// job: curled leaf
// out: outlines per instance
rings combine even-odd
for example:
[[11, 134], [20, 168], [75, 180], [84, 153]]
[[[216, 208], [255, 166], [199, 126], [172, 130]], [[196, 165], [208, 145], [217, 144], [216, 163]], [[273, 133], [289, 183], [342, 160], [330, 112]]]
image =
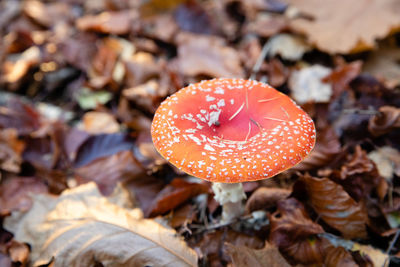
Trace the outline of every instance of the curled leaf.
[[280, 188], [259, 187], [254, 193], [253, 193], [247, 201], [246, 204], [246, 211], [250, 213], [254, 211], [261, 210], [263, 210], [276, 206], [277, 202], [286, 198], [291, 194], [291, 190]]
[[391, 106], [384, 106], [380, 108], [379, 109], [379, 113], [371, 118], [369, 121], [368, 128], [372, 135], [377, 136], [379, 136], [388, 133], [396, 128], [400, 128], [400, 108], [398, 108]]
[[315, 178], [305, 174], [301, 179], [304, 183], [312, 206], [321, 218], [330, 226], [340, 231], [345, 238], [365, 238], [367, 234], [366, 229], [366, 224], [368, 221], [368, 217], [366, 212], [361, 204], [352, 199], [342, 186], [334, 182], [327, 178]]

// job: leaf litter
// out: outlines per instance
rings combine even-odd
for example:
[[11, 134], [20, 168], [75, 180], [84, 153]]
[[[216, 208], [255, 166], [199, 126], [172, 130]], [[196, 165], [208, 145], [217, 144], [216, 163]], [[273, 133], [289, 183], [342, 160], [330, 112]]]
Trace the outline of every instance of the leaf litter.
[[[319, 266], [395, 266], [400, 262], [399, 226], [400, 222], [399, 154], [400, 146], [400, 87], [398, 59], [400, 21], [398, 17], [399, 3], [393, 0], [356, 2], [302, 0], [234, 1], [160, 0], [140, 1], [16, 1], [0, 1], [0, 164], [0, 266], [33, 266], [51, 263], [55, 266], [87, 266], [99, 264], [106, 266], [168, 265], [173, 266], [266, 266], [310, 265]], [[150, 127], [152, 116], [162, 100], [186, 85], [206, 79], [219, 77], [253, 78], [269, 83], [283, 93], [291, 96], [312, 116], [317, 128], [317, 143], [311, 155], [294, 168], [265, 181], [244, 184], [247, 197], [245, 214], [232, 223], [220, 224], [221, 211], [207, 184], [178, 170], [159, 155], [151, 142]]]

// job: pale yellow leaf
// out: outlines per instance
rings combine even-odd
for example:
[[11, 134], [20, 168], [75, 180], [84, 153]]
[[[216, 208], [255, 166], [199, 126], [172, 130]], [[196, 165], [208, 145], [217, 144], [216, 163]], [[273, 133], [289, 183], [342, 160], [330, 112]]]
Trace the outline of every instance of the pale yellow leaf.
[[190, 249], [174, 230], [169, 229], [149, 219], [143, 219], [140, 209], [127, 209], [114, 204], [100, 194], [94, 183], [89, 183], [70, 190], [66, 190], [58, 197], [47, 195], [38, 195], [34, 197], [34, 205], [28, 213], [16, 213], [6, 219], [4, 224], [6, 228], [14, 234], [17, 241], [29, 243], [32, 248], [31, 259], [34, 266], [48, 264], [53, 258], [54, 266], [93, 266], [100, 263], [104, 266], [197, 266], [197, 257], [194, 251]]

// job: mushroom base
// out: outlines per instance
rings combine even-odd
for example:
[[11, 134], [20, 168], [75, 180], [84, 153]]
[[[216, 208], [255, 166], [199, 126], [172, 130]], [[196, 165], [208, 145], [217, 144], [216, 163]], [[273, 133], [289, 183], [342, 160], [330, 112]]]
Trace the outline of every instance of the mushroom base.
[[242, 183], [213, 183], [212, 188], [214, 193], [214, 197], [216, 201], [220, 203], [223, 207], [221, 223], [226, 223], [231, 221], [239, 217], [243, 214], [244, 210], [243, 200], [245, 200], [246, 196], [243, 189]]

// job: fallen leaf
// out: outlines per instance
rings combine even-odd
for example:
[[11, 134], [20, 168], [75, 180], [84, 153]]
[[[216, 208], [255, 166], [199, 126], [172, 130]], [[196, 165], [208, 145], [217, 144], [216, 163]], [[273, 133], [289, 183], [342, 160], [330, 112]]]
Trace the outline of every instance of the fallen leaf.
[[159, 266], [174, 263], [174, 266], [197, 266], [197, 254], [192, 250], [177, 236], [175, 231], [167, 228], [151, 220], [142, 218], [141, 212], [137, 209], [130, 210], [117, 206], [101, 195], [93, 182], [79, 187], [65, 191], [58, 197], [47, 195], [35, 195], [33, 208], [27, 213], [16, 213], [5, 219], [5, 227], [15, 233], [15, 239], [19, 241], [29, 243], [32, 249], [31, 258], [34, 266], [52, 263], [56, 266], [90, 266], [98, 264], [105, 266], [111, 265], [115, 266], [140, 265]]
[[[284, 57], [286, 60], [286, 56], [290, 56], [287, 59], [301, 58], [302, 54], [300, 51], [304, 48], [305, 43], [301, 42], [299, 47], [297, 49], [295, 53], [292, 46], [288, 52], [288, 45], [280, 50], [275, 44], [271, 44], [271, 42], [285, 42], [284, 40], [278, 41], [279, 37], [277, 37], [282, 35], [277, 34], [288, 27], [288, 20], [284, 16], [276, 15], [272, 15], [269, 13], [263, 13], [261, 12], [256, 15], [255, 19], [249, 22], [245, 27], [245, 31], [251, 34], [256, 34], [262, 37], [268, 38], [273, 36], [271, 40], [274, 39], [274, 41], [269, 42], [269, 45], [273, 46], [273, 49], [271, 46], [270, 50], [278, 51], [285, 55]], [[281, 54], [275, 52], [271, 51], [272, 55], [277, 54]], [[287, 42], [291, 42], [291, 40], [287, 40]], [[292, 41], [293, 45], [296, 41]]]
[[243, 68], [242, 70], [239, 54], [232, 48], [226, 45], [224, 39], [214, 36], [198, 35], [186, 33], [179, 33], [176, 38], [176, 42], [178, 46], [178, 63], [180, 71], [182, 74], [190, 76], [201, 75], [206, 75], [213, 77], [239, 78], [244, 77]]
[[301, 59], [304, 53], [312, 49], [304, 40], [304, 39], [298, 36], [287, 34], [279, 34], [274, 36], [270, 39], [266, 45], [267, 53], [271, 57], [279, 55], [284, 59], [295, 61]]
[[400, 49], [388, 47], [384, 47], [372, 52], [368, 57], [363, 67], [363, 71], [370, 74], [374, 76], [380, 80], [386, 85], [391, 88], [393, 88], [400, 83], [400, 67], [398, 62], [400, 61]]
[[324, 261], [324, 266], [329, 267], [343, 266], [344, 267], [355, 267], [359, 266], [354, 260], [352, 256], [349, 251], [342, 247], [338, 247], [330, 246], [325, 250], [326, 255]]
[[364, 0], [355, 2], [350, 5], [348, 1], [344, 0], [330, 0], [321, 2], [317, 0], [285, 0], [285, 2], [296, 8], [304, 16], [292, 20], [291, 27], [297, 31], [307, 35], [310, 42], [314, 44], [317, 48], [330, 53], [345, 53], [358, 52], [372, 48], [376, 45], [375, 40], [383, 38], [400, 27], [400, 19], [398, 15], [400, 11], [400, 3], [395, 0]]
[[126, 67], [126, 80], [127, 88], [131, 88], [143, 84], [152, 78], [159, 76], [162, 70], [161, 62], [157, 62], [156, 58], [152, 54], [145, 52], [138, 52], [132, 56], [128, 59], [127, 59], [125, 63]]
[[100, 104], [104, 104], [110, 101], [113, 97], [111, 93], [107, 91], [92, 91], [88, 88], [83, 87], [75, 96], [76, 101], [77, 100], [80, 107], [85, 110], [89, 109], [93, 109], [97, 107]]
[[265, 210], [270, 208], [275, 207], [278, 201], [287, 198], [291, 194], [291, 190], [281, 188], [259, 187], [249, 198], [246, 203], [246, 208], [245, 208], [248, 213], [259, 210]]
[[400, 128], [400, 108], [398, 108], [391, 106], [384, 106], [380, 108], [379, 109], [379, 113], [376, 115], [370, 118], [368, 126], [368, 130], [370, 131], [372, 135], [376, 136], [380, 136], [381, 135], [386, 134], [397, 128]]
[[79, 183], [86, 183], [90, 181], [96, 182], [101, 192], [106, 195], [110, 194], [118, 182], [122, 182], [137, 178], [145, 172], [133, 156], [131, 151], [121, 151], [109, 156], [99, 157], [87, 164], [75, 169], [76, 178]]
[[76, 26], [79, 30], [86, 31], [94, 31], [102, 33], [115, 34], [125, 34], [129, 33], [131, 27], [131, 23], [134, 18], [137, 17], [137, 13], [130, 11], [118, 11], [113, 12], [103, 12], [97, 15], [86, 15], [79, 18], [76, 22]]
[[368, 217], [366, 211], [361, 204], [357, 202], [349, 196], [342, 186], [334, 182], [327, 178], [315, 178], [305, 174], [301, 179], [305, 184], [308, 196], [310, 200], [312, 207], [325, 222], [332, 227], [340, 231], [345, 238], [363, 238], [367, 237], [366, 226], [368, 222]]
[[281, 86], [286, 83], [289, 77], [289, 69], [284, 66], [282, 62], [278, 59], [276, 58], [272, 58], [266, 68], [266, 69], [268, 73], [268, 83], [272, 86], [276, 88]]
[[20, 172], [22, 161], [22, 153], [25, 147], [25, 143], [18, 139], [17, 133], [16, 129], [11, 128], [7, 128], [0, 131], [0, 168], [9, 172], [18, 173]]
[[147, 18], [143, 21], [143, 25], [141, 30], [141, 34], [151, 38], [157, 39], [166, 42], [171, 42], [176, 34], [178, 32], [179, 28], [173, 16], [173, 14], [169, 13], [166, 13]]
[[83, 122], [83, 126], [85, 131], [92, 134], [109, 134], [116, 133], [120, 131], [120, 127], [114, 116], [108, 113], [104, 112], [98, 112], [92, 111], [90, 112], [86, 112], [82, 118]]
[[332, 85], [328, 83], [323, 82], [323, 79], [331, 73], [331, 69], [318, 65], [314, 65], [310, 67], [306, 67], [296, 71], [293, 71], [289, 79], [289, 86], [291, 90], [291, 94], [295, 101], [300, 104], [304, 104], [308, 102], [324, 103], [329, 102], [332, 95]]
[[201, 34], [212, 34], [216, 32], [215, 26], [211, 18], [202, 5], [195, 1], [185, 1], [187, 2], [178, 6], [174, 12], [174, 17], [177, 24], [181, 30]]
[[167, 163], [167, 162], [158, 152], [153, 144], [151, 136], [150, 129], [147, 129], [140, 132], [139, 136], [137, 137], [133, 151], [135, 157], [145, 169], [155, 172], [160, 166]]
[[48, 192], [47, 187], [43, 181], [35, 177], [12, 177], [2, 182], [0, 186], [0, 214], [4, 214], [8, 212], [15, 211], [28, 211], [32, 205], [32, 201], [31, 196], [36, 194]]
[[70, 5], [62, 2], [46, 3], [46, 4], [39, 1], [33, 0], [35, 1], [26, 1], [23, 6], [23, 10], [25, 14], [36, 22], [43, 26], [48, 27], [54, 26], [56, 23], [60, 23], [61, 21], [66, 20], [72, 18], [71, 14], [73, 14], [70, 9]]
[[161, 190], [153, 201], [150, 207], [147, 211], [147, 216], [152, 217], [163, 214], [174, 209], [188, 200], [200, 194], [208, 193], [209, 189], [207, 185], [199, 183], [191, 183], [179, 178], [175, 178], [172, 182]]
[[282, 256], [277, 248], [267, 242], [266, 241], [265, 247], [259, 250], [251, 249], [244, 246], [237, 246], [227, 243], [226, 246], [227, 251], [232, 260], [234, 266], [237, 267], [245, 266], [258, 267], [289, 267], [291, 266]]
[[289, 198], [278, 202], [277, 211], [270, 216], [270, 231], [269, 242], [278, 247], [281, 252], [293, 259], [304, 264], [317, 263], [321, 263], [323, 260], [323, 254], [322, 241], [315, 236], [318, 234], [324, 232], [323, 228], [318, 224], [312, 221], [307, 214], [303, 205], [294, 198]]
[[368, 158], [372, 160], [375, 164], [377, 168], [380, 175], [381, 176], [390, 181], [392, 180], [394, 174], [400, 177], [400, 152], [394, 148], [389, 146], [384, 146], [368, 153]]
[[130, 136], [124, 133], [115, 133], [113, 134], [101, 134], [92, 136], [86, 139], [83, 144], [79, 148], [75, 161], [75, 165], [78, 167], [85, 165], [96, 159], [103, 157], [112, 155], [121, 151], [131, 151], [133, 147], [133, 141]]
[[24, 76], [25, 76], [31, 67], [38, 64], [40, 61], [40, 49], [36, 46], [32, 46], [17, 56], [15, 61], [9, 61], [4, 64], [5, 68], [4, 80], [10, 83], [14, 83], [20, 80]]
[[13, 263], [15, 264], [15, 263], [19, 264], [23, 266], [27, 266], [29, 259], [30, 250], [28, 246], [28, 245], [12, 240], [7, 245], [8, 252]]
[[154, 79], [152, 79], [145, 83], [131, 88], [123, 89], [122, 93], [128, 100], [132, 101], [141, 107], [152, 113], [156, 112], [156, 107], [153, 102], [158, 102], [160, 98], [159, 91], [160, 84]]

